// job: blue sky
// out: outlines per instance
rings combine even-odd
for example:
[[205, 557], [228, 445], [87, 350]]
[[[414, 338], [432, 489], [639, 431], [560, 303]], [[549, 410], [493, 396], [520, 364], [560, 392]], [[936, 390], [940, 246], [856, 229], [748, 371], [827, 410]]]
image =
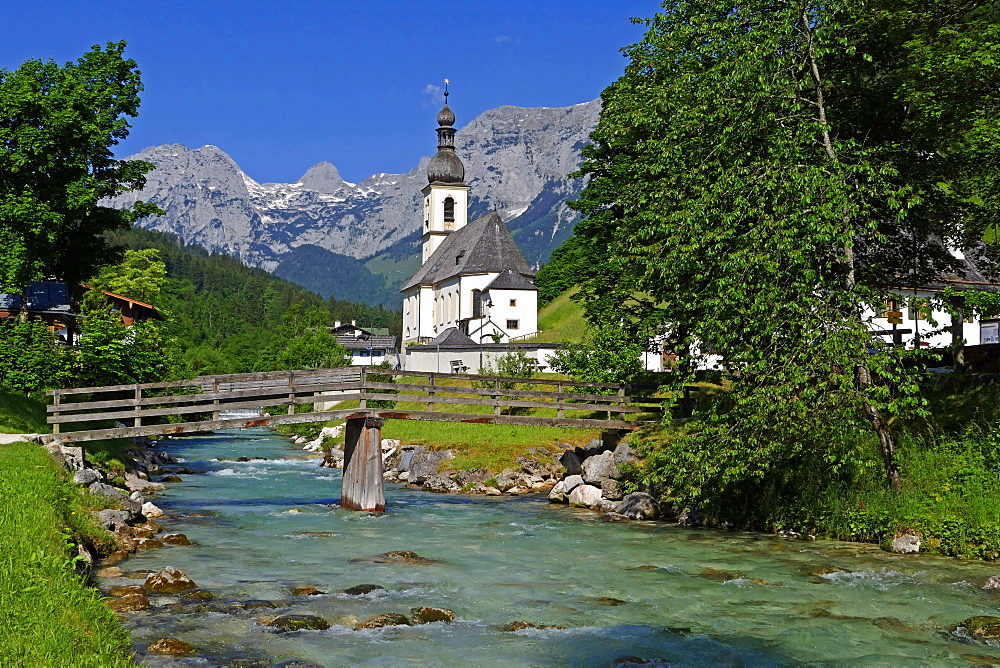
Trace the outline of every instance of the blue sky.
[[312, 165], [325, 159], [336, 165], [348, 181], [358, 181], [376, 172], [405, 172], [435, 150], [434, 118], [440, 106], [439, 88], [444, 77], [451, 79], [451, 104], [460, 127], [485, 110], [505, 104], [524, 106], [565, 106], [591, 100], [623, 72], [626, 62], [619, 49], [640, 39], [644, 29], [629, 22], [631, 16], [650, 17], [660, 5], [652, 0], [543, 0], [403, 2], [399, 1], [327, 2], [105, 1], [59, 2], [8, 0], [0, 14], [0, 67], [11, 70], [27, 59], [73, 60], [94, 45], [123, 39], [129, 42], [127, 54], [138, 62], [145, 87], [141, 112], [119, 154], [123, 156], [154, 144], [179, 143], [192, 147], [213, 143], [228, 153], [257, 181], [294, 181]]

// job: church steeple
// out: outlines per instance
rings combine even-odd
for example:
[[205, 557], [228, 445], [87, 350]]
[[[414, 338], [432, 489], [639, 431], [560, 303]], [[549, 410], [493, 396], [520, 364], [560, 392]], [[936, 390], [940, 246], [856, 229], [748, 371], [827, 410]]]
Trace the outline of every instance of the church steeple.
[[445, 104], [437, 117], [438, 150], [427, 165], [428, 184], [422, 191], [425, 196], [424, 205], [423, 247], [422, 262], [426, 262], [446, 235], [466, 225], [469, 186], [464, 184], [465, 169], [462, 162], [455, 152], [455, 116], [448, 105], [448, 80], [445, 80]]
[[427, 168], [428, 182], [432, 184], [437, 183], [450, 183], [463, 184], [465, 172], [463, 163], [454, 151], [455, 146], [454, 141], [456, 131], [453, 125], [455, 121], [455, 115], [448, 106], [447, 99], [450, 93], [447, 88], [448, 83], [446, 79], [445, 98], [445, 105], [439, 113], [437, 119], [439, 126], [437, 130], [438, 140], [438, 152], [432, 158]]

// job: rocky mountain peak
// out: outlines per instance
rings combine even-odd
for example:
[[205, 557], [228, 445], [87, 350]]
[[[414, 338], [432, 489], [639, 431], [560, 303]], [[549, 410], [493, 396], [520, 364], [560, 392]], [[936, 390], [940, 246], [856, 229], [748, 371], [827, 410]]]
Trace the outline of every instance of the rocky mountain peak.
[[353, 184], [345, 183], [338, 170], [331, 162], [323, 161], [311, 167], [298, 181], [305, 188], [321, 193], [334, 194]]

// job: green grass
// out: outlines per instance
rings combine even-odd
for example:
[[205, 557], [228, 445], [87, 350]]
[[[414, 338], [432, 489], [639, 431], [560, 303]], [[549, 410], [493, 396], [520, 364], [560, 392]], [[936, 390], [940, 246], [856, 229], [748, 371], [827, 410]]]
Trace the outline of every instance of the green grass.
[[567, 341], [572, 342], [577, 342], [581, 341], [588, 327], [582, 308], [579, 304], [571, 299], [576, 290], [575, 288], [563, 293], [539, 311], [538, 327], [541, 333], [531, 340], [541, 342], [559, 343]]
[[387, 420], [383, 429], [383, 438], [398, 439], [404, 444], [423, 445], [436, 450], [450, 449], [456, 457], [445, 464], [450, 468], [456, 470], [484, 468], [496, 473], [508, 467], [517, 468], [516, 459], [525, 455], [528, 448], [543, 446], [557, 452], [559, 443], [568, 443], [574, 446], [583, 445], [600, 435], [600, 430], [519, 425], [500, 425], [401, 420]]
[[0, 433], [49, 433], [52, 429], [45, 423], [46, 415], [46, 408], [44, 403], [36, 398], [0, 389]]
[[[504, 468], [517, 466], [516, 459], [525, 455], [528, 448], [544, 446], [553, 449], [560, 443], [567, 443], [573, 446], [583, 445], [600, 436], [600, 429], [522, 425], [479, 424], [414, 420], [387, 419], [383, 428], [383, 438], [398, 439], [404, 444], [422, 445], [437, 450], [450, 449], [456, 457], [447, 463], [451, 468], [461, 470], [485, 468], [498, 473]], [[485, 415], [492, 414], [493, 408], [488, 406], [438, 404], [436, 408], [441, 412], [464, 413]], [[439, 379], [438, 396], [448, 396], [444, 388], [453, 387], [458, 394], [463, 387], [469, 387], [469, 380]], [[394, 409], [400, 411], [426, 411], [427, 404], [419, 402], [398, 402]], [[518, 414], [537, 416], [555, 417], [558, 412], [554, 409], [530, 409]], [[567, 412], [566, 416], [604, 419], [607, 413]], [[334, 408], [339, 410], [359, 407], [359, 401], [344, 401]], [[630, 414], [630, 418], [647, 420], [655, 417], [650, 414]], [[318, 433], [320, 426], [332, 426], [341, 422], [331, 421], [308, 430], [313, 434]], [[559, 374], [536, 374], [538, 378], [560, 379]], [[406, 392], [421, 395], [426, 393]]]
[[47, 452], [35, 444], [19, 442], [0, 447], [0, 498], [4, 499], [0, 507], [0, 574], [0, 655], [3, 665], [42, 666], [131, 666], [129, 635], [104, 604], [98, 592], [88, 586], [74, 569], [68, 536], [86, 534], [101, 537], [87, 509], [84, 498], [67, 479], [67, 475]]

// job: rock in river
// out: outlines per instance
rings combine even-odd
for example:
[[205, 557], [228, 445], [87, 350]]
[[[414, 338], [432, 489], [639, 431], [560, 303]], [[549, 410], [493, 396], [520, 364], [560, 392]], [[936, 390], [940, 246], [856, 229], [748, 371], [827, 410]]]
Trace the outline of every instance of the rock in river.
[[148, 575], [145, 581], [144, 586], [146, 590], [155, 593], [177, 593], [197, 588], [196, 584], [182, 572], [174, 567], [169, 566], [159, 572]]
[[107, 607], [114, 612], [134, 612], [149, 609], [150, 603], [146, 595], [142, 593], [130, 593], [117, 598], [107, 600]]
[[345, 594], [356, 596], [364, 595], [376, 591], [386, 591], [385, 588], [379, 585], [371, 584], [360, 584], [348, 588], [342, 591]]
[[162, 638], [150, 644], [146, 649], [146, 652], [151, 654], [172, 655], [186, 655], [195, 653], [196, 649], [192, 645], [175, 638]]
[[959, 623], [956, 628], [965, 628], [970, 637], [979, 640], [1000, 640], [1000, 617], [988, 616], [974, 616]]
[[361, 557], [350, 559], [348, 563], [357, 564], [367, 564], [394, 563], [417, 564], [424, 565], [441, 563], [439, 561], [423, 557], [411, 551], [392, 551], [369, 557]]
[[502, 632], [514, 632], [526, 629], [566, 629], [567, 627], [555, 625], [541, 625], [529, 622], [521, 621], [515, 621], [498, 628]]
[[388, 626], [410, 625], [410, 622], [406, 616], [398, 613], [387, 613], [385, 614], [377, 615], [366, 620], [357, 625], [356, 629], [370, 629]]
[[584, 484], [576, 487], [568, 494], [569, 505], [584, 507], [588, 508], [602, 499], [602, 492], [600, 488], [588, 484]]
[[436, 622], [444, 622], [449, 623], [455, 620], [455, 613], [449, 609], [429, 607], [411, 608], [411, 618], [414, 625]]
[[300, 614], [291, 614], [287, 615], [282, 615], [271, 620], [266, 625], [276, 629], [280, 632], [284, 632], [304, 630], [325, 630], [330, 628], [330, 624], [325, 620], [317, 616]]
[[326, 592], [310, 585], [301, 585], [294, 587], [291, 591], [292, 595], [297, 596], [310, 596], [327, 594]]

